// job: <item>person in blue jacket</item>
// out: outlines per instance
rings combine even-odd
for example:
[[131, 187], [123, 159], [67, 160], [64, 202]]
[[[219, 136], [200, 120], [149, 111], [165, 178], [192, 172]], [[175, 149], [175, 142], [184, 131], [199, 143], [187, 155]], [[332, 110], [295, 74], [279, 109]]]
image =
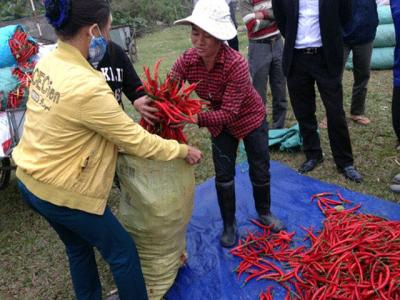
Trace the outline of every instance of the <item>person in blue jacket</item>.
[[[393, 87], [392, 110], [392, 122], [393, 126], [397, 139], [397, 150], [400, 150], [400, 0], [391, 0], [390, 2], [393, 20], [395, 27], [396, 40], [396, 44], [394, 56], [393, 79]], [[393, 192], [400, 193], [400, 173], [394, 177], [393, 182], [394, 184], [391, 185], [390, 188]]]
[[400, 150], [400, 1], [396, 0], [391, 0], [390, 3], [392, 12], [393, 20], [395, 26], [396, 40], [396, 44], [394, 57], [393, 78], [393, 88], [392, 111], [392, 118], [393, 126], [397, 139], [397, 149]]
[[352, 20], [345, 25], [343, 33], [345, 61], [346, 62], [351, 50], [353, 57], [353, 75], [354, 79], [351, 102], [350, 117], [353, 121], [361, 125], [368, 125], [371, 121], [364, 115], [367, 92], [367, 87], [370, 76], [370, 67], [373, 45], [379, 20], [377, 10], [377, 5], [375, 0], [353, 0]]

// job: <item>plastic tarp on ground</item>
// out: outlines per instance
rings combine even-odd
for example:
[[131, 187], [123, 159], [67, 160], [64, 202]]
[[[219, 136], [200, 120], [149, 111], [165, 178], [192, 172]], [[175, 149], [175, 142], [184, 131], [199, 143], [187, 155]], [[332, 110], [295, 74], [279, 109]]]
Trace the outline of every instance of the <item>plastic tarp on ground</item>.
[[[222, 223], [219, 212], [214, 185], [215, 180], [211, 179], [197, 187], [195, 198], [195, 202], [192, 219], [189, 225], [187, 237], [187, 247], [189, 258], [188, 265], [181, 269], [174, 285], [166, 296], [167, 300], [187, 300], [191, 299], [202, 300], [236, 300], [257, 299], [261, 291], [265, 291], [268, 284], [274, 286], [274, 300], [283, 300], [286, 292], [277, 284], [264, 281], [253, 281], [242, 287], [244, 277], [238, 280], [236, 274], [231, 271], [238, 265], [239, 260], [230, 255], [228, 250], [219, 247], [219, 235], [222, 228]], [[324, 192], [340, 192], [344, 197], [362, 205], [361, 212], [370, 213], [394, 220], [400, 220], [400, 205], [384, 200], [361, 194], [299, 174], [295, 171], [280, 163], [271, 161], [272, 211], [287, 224], [288, 231], [295, 231], [300, 241], [305, 235], [299, 226], [321, 228], [323, 217], [316, 204], [311, 204], [310, 199], [313, 194]], [[254, 230], [255, 228], [249, 221], [256, 216], [246, 164], [242, 164], [237, 167], [236, 180], [237, 204], [237, 218], [239, 233], [246, 235], [246, 230]]]

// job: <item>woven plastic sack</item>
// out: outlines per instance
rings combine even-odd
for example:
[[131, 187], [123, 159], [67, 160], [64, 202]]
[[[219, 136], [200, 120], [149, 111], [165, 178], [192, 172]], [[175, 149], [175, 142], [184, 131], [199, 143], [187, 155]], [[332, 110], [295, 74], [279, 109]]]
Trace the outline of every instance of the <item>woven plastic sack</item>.
[[17, 64], [17, 63], [13, 55], [9, 46], [9, 41], [14, 34], [18, 29], [23, 31], [23, 30], [22, 26], [18, 25], [11, 25], [4, 27], [0, 28], [0, 68], [9, 67], [10, 67]]
[[13, 67], [10, 67], [6, 68], [1, 68], [0, 71], [0, 110], [3, 110], [7, 108], [7, 101], [9, 93], [15, 89], [19, 84], [19, 83], [18, 79], [14, 76], [12, 74], [14, 68]]
[[[394, 47], [389, 47], [385, 48], [374, 48], [372, 53], [371, 62], [371, 69], [374, 70], [388, 70], [393, 68], [394, 64]], [[353, 69], [352, 57], [351, 53], [346, 64], [346, 69]]]
[[393, 21], [390, 6], [386, 5], [381, 5], [377, 8], [379, 20], [379, 24], [393, 24]]
[[119, 218], [121, 222], [134, 239], [141, 261], [141, 265], [147, 288], [149, 299], [154, 300], [162, 299], [174, 282], [179, 268], [183, 265], [182, 258], [186, 253], [186, 230], [192, 213], [194, 192], [195, 188], [194, 169], [183, 160], [175, 160], [167, 162], [154, 161], [121, 154], [117, 162], [117, 173], [121, 188], [121, 197], [119, 211]]
[[378, 25], [376, 35], [373, 45], [374, 48], [394, 47], [396, 43], [396, 39], [395, 32], [394, 23], [390, 24]]

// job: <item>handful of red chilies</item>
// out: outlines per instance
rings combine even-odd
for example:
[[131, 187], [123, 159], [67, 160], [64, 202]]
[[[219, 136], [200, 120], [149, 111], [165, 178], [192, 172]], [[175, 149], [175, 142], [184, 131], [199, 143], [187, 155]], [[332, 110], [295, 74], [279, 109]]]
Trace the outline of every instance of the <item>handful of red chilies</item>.
[[153, 125], [149, 123], [142, 117], [140, 125], [148, 131], [167, 139], [174, 139], [182, 143], [188, 143], [182, 127], [175, 126], [185, 122], [193, 122], [192, 116], [200, 112], [205, 102], [199, 99], [190, 98], [190, 94], [196, 89], [198, 83], [193, 83], [187, 86], [182, 82], [173, 79], [168, 76], [163, 83], [159, 83], [158, 73], [161, 60], [158, 60], [155, 65], [153, 79], [151, 76], [149, 67], [144, 67], [144, 71], [146, 78], [139, 89], [143, 89], [150, 98], [153, 99], [152, 105], [159, 110], [154, 115], [158, 117], [159, 121]]

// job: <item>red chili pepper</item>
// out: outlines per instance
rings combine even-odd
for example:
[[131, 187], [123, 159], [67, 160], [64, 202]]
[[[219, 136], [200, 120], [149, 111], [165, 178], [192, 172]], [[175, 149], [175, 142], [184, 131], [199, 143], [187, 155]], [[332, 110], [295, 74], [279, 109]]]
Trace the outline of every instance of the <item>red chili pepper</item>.
[[[362, 299], [376, 298], [383, 299], [393, 299], [400, 298], [399, 286], [400, 286], [400, 236], [400, 221], [388, 221], [382, 218], [356, 212], [361, 205], [339, 212], [325, 207], [337, 204], [337, 200], [320, 195], [317, 200], [325, 208], [323, 212], [326, 216], [322, 230], [313, 234], [311, 229], [306, 229], [312, 241], [311, 247], [308, 249], [303, 246], [292, 249], [287, 249], [291, 239], [286, 233], [276, 234], [267, 233], [267, 229], [260, 227], [263, 232], [255, 233], [249, 233], [244, 243], [240, 242], [239, 246], [230, 253], [251, 264], [246, 282], [254, 278], [258, 280], [273, 280], [279, 283], [288, 291], [284, 299], [291, 299], [293, 295], [298, 299]], [[280, 262], [284, 267], [284, 271], [272, 261], [267, 260], [263, 255]], [[296, 293], [285, 283], [290, 282]], [[343, 203], [347, 204], [351, 202], [346, 199]]]

